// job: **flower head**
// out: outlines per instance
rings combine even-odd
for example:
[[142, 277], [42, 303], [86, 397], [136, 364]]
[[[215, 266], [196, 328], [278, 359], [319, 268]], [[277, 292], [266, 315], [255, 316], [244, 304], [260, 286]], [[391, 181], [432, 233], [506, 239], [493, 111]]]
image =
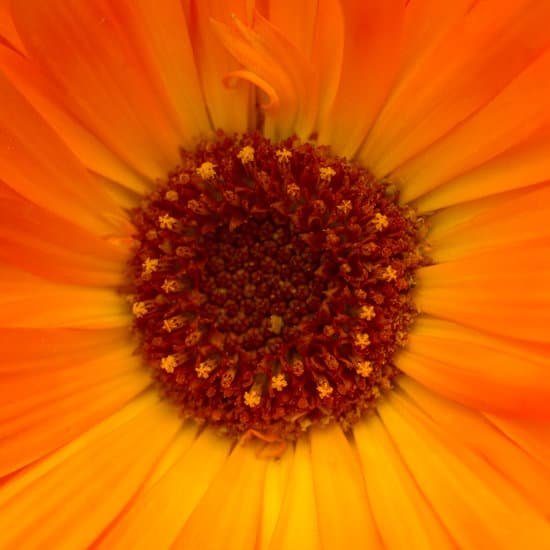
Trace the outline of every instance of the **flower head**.
[[0, 250], [2, 285], [0, 348], [0, 537], [5, 548], [329, 548], [547, 548], [549, 543], [548, 425], [550, 401], [548, 369], [550, 261], [548, 251], [550, 76], [548, 0], [430, 1], [426, 0], [202, 1], [0, 1]]

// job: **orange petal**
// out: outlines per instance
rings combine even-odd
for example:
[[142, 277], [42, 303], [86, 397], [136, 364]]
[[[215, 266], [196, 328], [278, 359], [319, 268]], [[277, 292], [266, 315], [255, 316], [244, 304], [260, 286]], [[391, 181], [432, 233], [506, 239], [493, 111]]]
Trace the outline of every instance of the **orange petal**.
[[0, 521], [3, 543], [12, 547], [65, 547], [80, 548], [88, 547], [122, 510], [143, 484], [149, 473], [177, 431], [180, 421], [171, 409], [159, 402], [156, 394], [147, 394], [95, 428], [80, 437], [71, 444], [20, 475], [0, 489]]
[[373, 416], [355, 425], [353, 431], [355, 440], [361, 460], [368, 495], [377, 527], [386, 548], [435, 549], [454, 548], [453, 544], [438, 518], [425, 499], [398, 453], [379, 418]]
[[[177, 0], [127, 0], [117, 3], [115, 10], [123, 22], [125, 28], [130, 28], [133, 34], [132, 38], [138, 50], [141, 61], [146, 63], [147, 73], [155, 87], [155, 96], [165, 103], [170, 119], [176, 123], [180, 146], [189, 148], [193, 146], [197, 137], [209, 134], [212, 130], [203, 97], [198, 73], [193, 55], [192, 45], [185, 13], [181, 2]], [[246, 110], [246, 102], [239, 108], [235, 103], [231, 106], [235, 110]]]
[[122, 281], [123, 269], [128, 251], [121, 247], [117, 247], [79, 227], [45, 210], [15, 194], [8, 198], [0, 197], [0, 213], [3, 223], [0, 229], [0, 259], [19, 268], [48, 279], [63, 282], [108, 286], [120, 285]]
[[11, 15], [11, 10], [10, 8], [11, 0], [0, 0], [0, 44], [3, 38], [8, 44], [10, 44], [21, 51], [23, 51], [23, 47], [14, 25]]
[[[132, 356], [136, 343], [128, 343], [121, 340], [115, 350], [98, 349], [92, 357], [89, 352], [74, 363], [67, 357], [48, 357], [44, 358], [41, 369], [31, 369], [17, 370], [18, 364], [11, 364], [12, 370], [8, 375], [3, 371], [2, 385], [0, 389], [1, 403], [0, 407], [4, 418], [12, 418], [18, 423], [25, 411], [31, 411], [46, 403], [73, 395], [94, 385], [110, 381], [133, 372], [138, 372], [142, 369], [141, 360]], [[3, 424], [0, 428], [0, 433], [5, 434], [10, 432], [10, 427]], [[32, 342], [25, 343], [30, 346]]]
[[58, 215], [97, 234], [110, 234], [116, 226], [109, 221], [112, 216], [122, 215], [115, 204], [88, 174], [84, 167], [71, 154], [62, 142], [4, 77], [0, 75], [0, 102], [9, 117], [3, 117], [0, 121], [0, 160], [2, 164], [2, 180], [25, 198]]
[[[179, 532], [210, 486], [227, 458], [231, 445], [230, 441], [207, 429], [200, 434], [183, 452], [177, 461], [160, 477], [154, 482], [149, 484], [125, 512], [112, 526], [98, 545], [99, 548], [132, 548], [145, 550], [153, 547], [167, 548], [173, 543]], [[196, 428], [189, 427], [188, 431], [192, 430], [196, 433]], [[152, 476], [157, 477], [156, 470]]]
[[[256, 457], [258, 449], [254, 446], [237, 445], [205, 494], [191, 514], [184, 527], [173, 544], [173, 548], [221, 548], [232, 550], [253, 548], [256, 541], [266, 466], [266, 459]], [[211, 529], [214, 521], [216, 529]]]
[[546, 523], [538, 511], [522, 498], [509, 482], [493, 470], [490, 465], [451, 437], [439, 426], [424, 415], [395, 391], [386, 403], [381, 404], [378, 409], [383, 422], [408, 468], [425, 496], [458, 546], [462, 548], [494, 548], [545, 547], [550, 541], [550, 535]]
[[[464, 2], [440, 3], [437, 8], [427, 9], [406, 22], [415, 24], [417, 29], [428, 28], [431, 36], [427, 50], [425, 38], [420, 40], [407, 29], [406, 39], [413, 42], [403, 44], [404, 51], [419, 47], [419, 52], [412, 51], [404, 60], [410, 64], [380, 116], [360, 156], [379, 175], [386, 175], [419, 153], [419, 158], [411, 160], [411, 165], [397, 171], [396, 177], [404, 182], [403, 199], [408, 201], [430, 188], [443, 163], [450, 169], [455, 157], [460, 157], [462, 165], [469, 159], [470, 152], [480, 149], [483, 142], [494, 136], [497, 128], [504, 130], [510, 113], [505, 111], [492, 120], [488, 130], [470, 132], [462, 145], [441, 155], [437, 140], [458, 142], [456, 136], [464, 133], [456, 128], [488, 103], [537, 57], [549, 41], [546, 24], [550, 15], [550, 8], [546, 2], [526, 0], [488, 0], [483, 2]], [[525, 95], [514, 107], [514, 111], [528, 113]], [[439, 18], [442, 12], [444, 35], [432, 31], [433, 27], [439, 27]], [[418, 3], [417, 11], [421, 12], [424, 1], [408, 3], [407, 12]], [[540, 89], [539, 106], [546, 93]], [[430, 166], [423, 164], [428, 157]], [[422, 22], [422, 14], [429, 19]]]
[[[346, 37], [346, 29], [343, 11], [343, 4], [337, 0], [318, 0], [317, 17], [311, 59], [313, 64], [315, 83], [318, 90], [317, 94], [319, 103], [317, 116], [316, 129], [330, 123], [329, 119], [332, 106], [339, 88]], [[332, 145], [334, 141], [327, 133], [326, 139], [328, 144]], [[295, 3], [289, 2], [292, 7]]]
[[[420, 154], [401, 166], [392, 176], [398, 181], [403, 182], [401, 199], [406, 202], [413, 200], [451, 180], [460, 176], [514, 147], [521, 145], [534, 134], [547, 126], [550, 121], [550, 112], [547, 102], [550, 91], [550, 49], [537, 58], [528, 66], [484, 108], [458, 126]], [[547, 21], [550, 16], [550, 5], [538, 2], [547, 13], [539, 20]], [[525, 32], [526, 36], [537, 36], [537, 26]], [[508, 56], [505, 61], [497, 64], [507, 68], [511, 65]], [[550, 40], [545, 25], [543, 33], [545, 42]], [[524, 13], [534, 17], [538, 10], [529, 10]], [[519, 51], [516, 40], [513, 49]], [[478, 81], [486, 83], [485, 76]], [[463, 200], [456, 191], [457, 200]], [[477, 56], [489, 60], [490, 56]], [[529, 180], [526, 184], [537, 183]], [[539, 48], [534, 48], [533, 56]]]
[[350, 157], [354, 155], [364, 140], [384, 103], [396, 76], [401, 50], [401, 35], [405, 6], [402, 0], [352, 0], [342, 3], [345, 39], [339, 88], [331, 108], [322, 122], [319, 134], [319, 142], [330, 144], [337, 154]]
[[415, 301], [420, 310], [429, 314], [500, 335], [527, 340], [547, 342], [549, 334], [547, 327], [550, 323], [550, 257], [548, 253], [548, 243], [536, 241], [524, 246], [519, 245], [500, 248], [473, 255], [457, 260], [418, 269], [418, 291]]
[[59, 360], [64, 367], [35, 370], [24, 374], [3, 375], [0, 412], [0, 438], [2, 442], [2, 451], [0, 461], [0, 475], [14, 471], [61, 446], [114, 412], [137, 395], [150, 384], [150, 377], [138, 358], [132, 356], [134, 346], [121, 345], [119, 350], [108, 353], [98, 351], [95, 358], [89, 358], [72, 365], [66, 365], [67, 358]]
[[527, 344], [494, 337], [453, 323], [436, 319], [419, 318], [409, 336], [408, 348], [397, 356], [396, 363], [401, 370], [431, 389], [447, 397], [477, 409], [523, 417], [550, 417], [550, 383], [547, 374], [550, 363], [546, 354]]
[[[306, 84], [312, 80], [312, 70], [303, 54], [268, 20], [256, 12], [252, 28], [235, 17], [231, 26], [213, 22], [214, 28], [224, 46], [246, 69], [250, 76], [248, 80], [256, 83], [265, 82], [262, 88], [272, 90], [269, 103], [264, 105], [266, 116], [263, 134], [274, 140], [285, 138], [292, 134], [307, 135], [311, 130], [314, 117], [316, 101], [307, 101], [307, 93], [311, 91]], [[244, 73], [232, 72], [234, 76], [242, 77]]]
[[540, 462], [550, 469], [550, 424], [546, 421], [541, 421], [537, 422], [530, 420], [525, 420], [491, 415], [487, 415], [489, 420], [519, 446]]
[[400, 85], [405, 85], [411, 74], [428, 55], [433, 54], [434, 48], [440, 47], [442, 41], [458, 22], [462, 21], [475, 4], [475, 0], [456, 0], [452, 2], [442, 2], [438, 0], [417, 0], [407, 3], [403, 27], [402, 56], [399, 79], [392, 95], [400, 94]]
[[270, 2], [268, 19], [286, 38], [309, 64], [310, 79], [307, 83], [306, 100], [317, 113], [311, 113], [316, 119], [315, 128], [311, 127], [312, 119], [308, 120], [308, 124], [297, 125], [297, 134], [307, 139], [312, 130], [323, 124], [337, 92], [341, 71], [345, 37], [345, 28], [341, 2], [334, 0], [309, 0], [297, 3], [290, 0], [278, 0]]
[[550, 230], [546, 221], [550, 214], [550, 185], [544, 184], [529, 189], [519, 190], [500, 194], [496, 197], [478, 200], [446, 209], [438, 213], [430, 219], [430, 233], [428, 239], [430, 247], [430, 257], [437, 262], [453, 260], [494, 249], [520, 245], [529, 246], [531, 242], [542, 241], [550, 236]]
[[291, 550], [298, 548], [305, 550], [319, 550], [321, 547], [318, 523], [316, 500], [309, 441], [304, 437], [297, 441], [292, 463], [277, 523], [269, 546], [270, 550]]
[[129, 336], [127, 330], [86, 330], [70, 328], [59, 329], [13, 328], [5, 328], [0, 331], [0, 348], [2, 352], [0, 356], [0, 372], [5, 373], [22, 373], [27, 371], [62, 368], [94, 356], [98, 350], [112, 350], [126, 341]]
[[228, 25], [231, 21], [231, 13], [243, 21], [247, 21], [247, 0], [191, 0], [190, 32], [203, 93], [210, 117], [215, 128], [220, 128], [229, 133], [244, 132], [253, 127], [255, 122], [251, 107], [254, 99], [252, 89], [248, 84], [244, 83], [231, 88], [224, 85], [223, 80], [226, 74], [236, 70], [240, 66], [223, 46], [215, 34], [211, 19]]
[[[154, 45], [142, 44], [127, 13], [123, 13], [124, 3], [113, 4], [102, 0], [83, 2], [49, 1], [47, 6], [39, 0], [24, 0], [13, 4], [13, 13], [16, 26], [31, 57], [60, 89], [63, 106], [117, 155], [139, 173], [152, 179], [163, 176], [178, 162], [180, 139], [169, 109], [159, 91], [163, 74], [152, 71], [143, 52]], [[185, 33], [184, 25], [178, 33], [170, 33], [166, 38], [167, 42], [181, 40]], [[197, 115], [203, 106], [194, 105]]]
[[16, 88], [50, 125], [71, 152], [89, 169], [142, 194], [150, 189], [151, 182], [133, 170], [125, 163], [87, 128], [66, 110], [63, 100], [62, 89], [45, 74], [38, 65], [28, 58], [20, 55], [9, 48], [0, 47], [0, 66], [5, 74]]
[[304, 0], [297, 3], [290, 0], [271, 0], [268, 9], [268, 18], [273, 25], [280, 29], [290, 42], [307, 57], [311, 56], [314, 41], [315, 25], [317, 19], [320, 1], [318, 0]]
[[318, 514], [320, 537], [323, 548], [380, 548], [381, 544], [374, 523], [364, 485], [363, 475], [353, 449], [338, 425], [332, 425], [327, 428], [311, 430], [311, 457]]
[[479, 413], [438, 396], [407, 377], [401, 377], [398, 383], [419, 409], [423, 411], [450, 436], [468, 447], [484, 459], [516, 487], [539, 509], [546, 515], [550, 515], [550, 471], [522, 450]]
[[550, 180], [550, 171], [548, 160], [550, 153], [550, 136], [547, 129], [541, 132], [537, 132], [531, 137], [499, 154], [476, 167], [461, 174], [442, 185], [427, 193], [415, 201], [415, 206], [421, 211], [429, 211], [455, 204], [516, 189], [523, 191], [527, 187]]
[[80, 328], [109, 328], [129, 326], [131, 320], [127, 302], [114, 290], [53, 284], [34, 277], [27, 273], [5, 268], [0, 270], [1, 289], [0, 294], [0, 327], [55, 328], [71, 327]]

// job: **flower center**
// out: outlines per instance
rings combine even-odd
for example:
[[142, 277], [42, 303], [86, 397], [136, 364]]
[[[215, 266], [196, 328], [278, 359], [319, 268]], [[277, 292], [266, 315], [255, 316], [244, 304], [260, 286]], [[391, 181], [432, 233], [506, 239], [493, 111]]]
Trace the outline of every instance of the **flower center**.
[[416, 268], [424, 262], [419, 250], [421, 223], [411, 208], [399, 206], [390, 185], [377, 181], [367, 170], [330, 156], [327, 149], [291, 138], [275, 146], [257, 133], [232, 138], [220, 133], [215, 141], [202, 144], [193, 152], [182, 152], [182, 162], [133, 213], [137, 247], [129, 266], [135, 326], [143, 354], [164, 394], [179, 407], [184, 416], [218, 426], [235, 437], [250, 430], [284, 439], [293, 439], [312, 425], [338, 421], [345, 429], [371, 409], [382, 391], [389, 389], [398, 371], [391, 359], [402, 344], [416, 313], [410, 294]]

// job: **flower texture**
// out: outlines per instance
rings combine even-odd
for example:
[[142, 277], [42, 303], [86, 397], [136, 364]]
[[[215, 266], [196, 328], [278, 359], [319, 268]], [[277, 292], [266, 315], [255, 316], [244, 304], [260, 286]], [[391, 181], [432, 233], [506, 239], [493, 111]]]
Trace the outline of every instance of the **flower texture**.
[[550, 312], [550, 2], [543, 0], [0, 0], [0, 548], [291, 549], [550, 548]]

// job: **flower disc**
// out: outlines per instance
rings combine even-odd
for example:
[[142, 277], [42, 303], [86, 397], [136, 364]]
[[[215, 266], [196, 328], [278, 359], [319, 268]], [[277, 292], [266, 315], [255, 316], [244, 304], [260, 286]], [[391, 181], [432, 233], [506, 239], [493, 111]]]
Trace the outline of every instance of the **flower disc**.
[[409, 292], [414, 284], [414, 269], [424, 262], [419, 247], [422, 220], [417, 219], [413, 210], [399, 205], [390, 185], [378, 181], [366, 170], [330, 155], [328, 149], [290, 139], [275, 145], [258, 134], [230, 137], [220, 133], [215, 141], [200, 144], [194, 152], [182, 152], [182, 161], [133, 214], [137, 246], [130, 265], [132, 305], [143, 354], [164, 394], [176, 404], [184, 415], [222, 427], [233, 436], [252, 430], [284, 439], [293, 439], [311, 425], [338, 421], [346, 428], [371, 409], [381, 391], [389, 389], [397, 371], [391, 359], [404, 340], [416, 312]]

